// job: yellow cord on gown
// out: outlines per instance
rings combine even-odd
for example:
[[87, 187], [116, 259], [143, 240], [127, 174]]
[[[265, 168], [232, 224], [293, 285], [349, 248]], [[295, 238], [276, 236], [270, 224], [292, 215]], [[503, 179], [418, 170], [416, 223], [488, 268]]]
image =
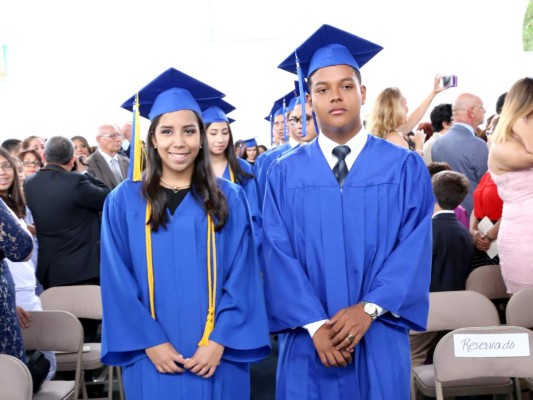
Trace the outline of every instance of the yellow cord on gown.
[[[208, 288], [208, 312], [203, 335], [199, 343], [200, 346], [207, 345], [209, 337], [214, 328], [215, 309], [217, 284], [217, 266], [216, 239], [214, 225], [212, 218], [209, 214], [207, 217], [207, 266]], [[149, 292], [150, 311], [153, 319], [156, 319], [155, 311], [154, 292], [154, 278], [152, 252], [151, 231], [151, 227], [149, 222], [152, 210], [150, 202], [147, 202], [146, 213], [146, 223], [145, 228], [146, 246], [147, 269]], [[213, 268], [211, 268], [211, 262], [213, 258]], [[211, 259], [211, 249], [213, 254]]]
[[152, 253], [151, 232], [150, 219], [152, 210], [150, 202], [147, 202], [146, 211], [145, 230], [146, 250], [147, 272], [149, 292], [150, 310], [152, 318], [155, 319], [156, 317], [155, 313], [154, 294], [154, 283], [153, 266]]
[[235, 183], [234, 175], [232, 170], [231, 167], [228, 166], [229, 170], [230, 180], [232, 183]]
[[[215, 309], [216, 297], [217, 271], [216, 241], [215, 236], [214, 223], [208, 214], [207, 244], [207, 264], [208, 286], [208, 312], [204, 332], [198, 346], [204, 346], [208, 344], [209, 335], [210, 335], [214, 328]], [[213, 251], [213, 274], [211, 271], [211, 246]]]

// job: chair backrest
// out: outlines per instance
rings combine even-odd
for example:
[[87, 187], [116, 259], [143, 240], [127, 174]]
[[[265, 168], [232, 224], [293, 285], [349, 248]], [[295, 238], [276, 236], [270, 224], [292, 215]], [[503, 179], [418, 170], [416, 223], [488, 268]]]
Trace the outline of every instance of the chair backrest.
[[46, 311], [39, 311], [29, 312], [31, 320], [29, 327], [21, 330], [25, 350], [58, 351], [76, 354], [75, 385], [74, 393], [78, 393], [81, 374], [81, 364], [82, 358], [84, 333], [83, 328], [79, 320], [76, 316], [69, 312], [61, 310], [50, 310]]
[[513, 295], [507, 303], [506, 312], [506, 324], [528, 328], [533, 328], [533, 312], [530, 310], [533, 305], [533, 287], [531, 287], [522, 289], [515, 293]]
[[70, 286], [64, 286], [54, 287], [47, 289], [40, 294], [41, 303], [44, 310], [62, 310], [70, 312], [79, 318], [97, 319], [102, 319], [102, 310], [101, 291], [100, 286], [94, 285], [74, 285]]
[[3, 398], [13, 400], [31, 400], [33, 395], [32, 390], [33, 386], [32, 382], [32, 378], [26, 365], [17, 358], [6, 354], [0, 354], [0, 397]]
[[500, 265], [485, 265], [474, 269], [469, 275], [466, 281], [466, 289], [478, 292], [484, 295], [488, 298], [492, 300], [509, 298], [510, 296], [507, 292], [506, 286], [502, 276]]
[[430, 292], [430, 303], [427, 327], [427, 332], [445, 331], [465, 327], [478, 327], [499, 325], [500, 321], [496, 307], [488, 298], [478, 292], [467, 290], [460, 291]]
[[[442, 387], [442, 383], [446, 382], [485, 377], [506, 377], [525, 378], [532, 375], [533, 367], [533, 331], [522, 327], [510, 326], [494, 326], [492, 327], [462, 328], [454, 330], [445, 335], [439, 342], [436, 347], [433, 358], [433, 363], [435, 374], [435, 378], [437, 399], [443, 399]], [[529, 355], [525, 356], [473, 357], [455, 357], [454, 335], [459, 334], [515, 334], [517, 333], [524, 333], [528, 335], [529, 349]]]

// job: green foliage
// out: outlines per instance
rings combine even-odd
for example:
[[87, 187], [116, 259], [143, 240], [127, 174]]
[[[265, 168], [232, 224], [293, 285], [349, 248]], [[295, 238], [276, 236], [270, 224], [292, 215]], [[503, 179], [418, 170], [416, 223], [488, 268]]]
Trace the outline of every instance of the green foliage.
[[523, 28], [523, 45], [524, 51], [533, 51], [533, 0], [529, 0], [527, 9], [525, 14]]

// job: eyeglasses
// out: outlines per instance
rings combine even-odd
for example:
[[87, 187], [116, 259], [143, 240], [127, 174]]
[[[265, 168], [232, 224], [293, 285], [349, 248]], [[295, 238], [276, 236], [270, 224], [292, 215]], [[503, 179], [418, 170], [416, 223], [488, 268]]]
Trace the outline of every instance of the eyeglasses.
[[30, 167], [30, 166], [41, 167], [42, 165], [42, 163], [37, 160], [35, 161], [24, 161], [22, 162], [23, 166]]
[[122, 138], [122, 134], [118, 133], [112, 133], [114, 134], [109, 134], [99, 135], [99, 137], [104, 137], [112, 139], [121, 138]]
[[[303, 123], [303, 119], [301, 118], [296, 117], [292, 117], [289, 119], [289, 123], [293, 126], [295, 126], [301, 123]], [[306, 115], [306, 124], [307, 126], [310, 122], [312, 118], [312, 116], [310, 115]]]
[[481, 109], [484, 114], [486, 111], [486, 109], [482, 106], [472, 106], [472, 108], [477, 108]]
[[8, 171], [13, 170], [13, 164], [9, 162], [5, 162], [0, 164], [0, 168], [5, 171]]

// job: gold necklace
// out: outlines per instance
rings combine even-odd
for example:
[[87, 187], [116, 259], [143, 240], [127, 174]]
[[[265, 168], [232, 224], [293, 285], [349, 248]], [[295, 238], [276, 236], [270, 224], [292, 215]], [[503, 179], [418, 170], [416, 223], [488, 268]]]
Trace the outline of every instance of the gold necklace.
[[183, 186], [180, 187], [172, 185], [167, 182], [161, 178], [160, 177], [160, 181], [170, 188], [175, 194], [179, 192], [181, 190], [190, 187], [190, 184]]

